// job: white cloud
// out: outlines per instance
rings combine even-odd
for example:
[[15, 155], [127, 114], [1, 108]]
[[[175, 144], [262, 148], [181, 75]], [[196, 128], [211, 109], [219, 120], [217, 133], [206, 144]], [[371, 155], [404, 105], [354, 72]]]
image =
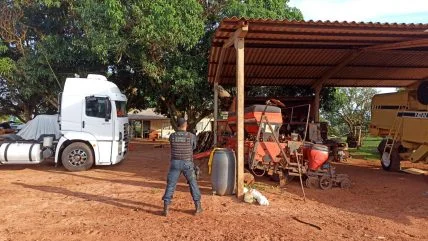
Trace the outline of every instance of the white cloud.
[[[290, 5], [299, 8], [302, 12], [306, 20], [357, 21], [375, 21], [410, 22], [415, 19], [428, 22], [428, 0], [362, 0], [291, 0]], [[420, 16], [417, 18], [411, 18], [415, 15]]]

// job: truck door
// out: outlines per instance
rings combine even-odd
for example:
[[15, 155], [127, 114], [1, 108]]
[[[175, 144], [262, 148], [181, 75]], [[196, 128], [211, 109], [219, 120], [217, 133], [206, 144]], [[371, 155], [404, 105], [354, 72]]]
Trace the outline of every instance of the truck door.
[[100, 157], [100, 162], [105, 163], [110, 163], [112, 143], [114, 139], [114, 125], [113, 120], [111, 117], [111, 103], [108, 97], [98, 96], [89, 96], [85, 98], [85, 103], [83, 116], [82, 121], [82, 131], [89, 133], [94, 136], [97, 140]]

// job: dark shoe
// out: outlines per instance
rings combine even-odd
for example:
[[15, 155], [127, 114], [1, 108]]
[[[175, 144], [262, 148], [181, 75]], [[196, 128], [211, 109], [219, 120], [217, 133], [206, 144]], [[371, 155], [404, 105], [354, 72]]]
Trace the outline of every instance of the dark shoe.
[[199, 202], [198, 201], [195, 205], [195, 210], [196, 208], [195, 212], [195, 216], [196, 215], [200, 214], [203, 210], [201, 206], [201, 203]]
[[162, 215], [166, 217], [167, 215], [168, 217], [169, 209], [169, 208], [167, 204], [164, 204], [164, 208], [162, 214]]

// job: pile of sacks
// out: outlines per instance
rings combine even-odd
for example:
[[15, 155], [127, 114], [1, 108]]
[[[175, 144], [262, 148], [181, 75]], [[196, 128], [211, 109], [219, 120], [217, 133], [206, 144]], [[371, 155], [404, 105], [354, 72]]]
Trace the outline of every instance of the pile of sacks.
[[269, 202], [265, 196], [263, 195], [258, 191], [256, 189], [244, 187], [244, 201], [248, 203], [252, 203], [255, 201], [256, 201], [262, 206], [268, 206], [269, 204]]

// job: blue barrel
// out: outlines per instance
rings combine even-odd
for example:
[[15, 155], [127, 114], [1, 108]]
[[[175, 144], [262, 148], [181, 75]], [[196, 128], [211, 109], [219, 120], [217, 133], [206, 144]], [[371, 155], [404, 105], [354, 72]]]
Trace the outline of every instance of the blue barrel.
[[236, 167], [235, 154], [233, 150], [226, 148], [219, 148], [214, 151], [212, 163], [212, 169], [211, 178], [213, 193], [221, 196], [226, 195], [230, 195], [234, 194], [235, 190]]

